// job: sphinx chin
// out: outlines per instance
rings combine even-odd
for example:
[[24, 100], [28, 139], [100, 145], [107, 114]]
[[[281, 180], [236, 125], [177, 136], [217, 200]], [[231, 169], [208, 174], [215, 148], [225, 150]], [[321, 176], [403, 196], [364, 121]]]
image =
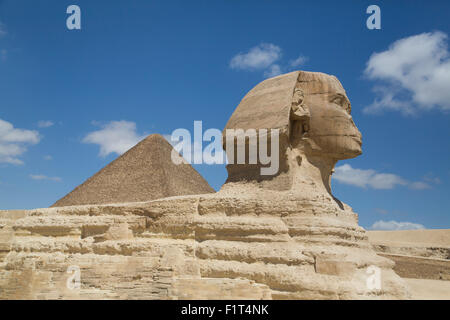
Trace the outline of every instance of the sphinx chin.
[[[362, 153], [362, 145], [361, 140], [355, 137], [341, 136], [343, 137], [337, 137], [337, 141], [335, 145], [331, 148], [332, 152], [328, 153], [328, 156], [333, 158], [336, 160], [342, 160], [351, 159], [360, 156]], [[323, 153], [327, 153], [326, 151]]]
[[355, 158], [361, 155], [362, 154], [362, 150], [360, 146], [355, 143], [354, 145], [353, 145], [349, 148], [344, 149], [341, 153], [335, 155], [335, 159], [340, 160], [345, 160]]
[[354, 158], [361, 155], [363, 153], [362, 149], [361, 142], [357, 141], [354, 139], [353, 139], [348, 143], [347, 148], [345, 153], [347, 154], [347, 158], [344, 159], [349, 159]]

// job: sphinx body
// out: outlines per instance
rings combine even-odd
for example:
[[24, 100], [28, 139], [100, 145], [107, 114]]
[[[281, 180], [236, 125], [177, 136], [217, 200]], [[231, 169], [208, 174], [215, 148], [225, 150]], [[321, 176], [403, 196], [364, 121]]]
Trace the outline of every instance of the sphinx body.
[[[0, 213], [2, 220], [3, 253], [0, 257], [0, 298], [213, 299], [330, 299], [407, 298], [408, 294], [403, 282], [392, 270], [393, 262], [376, 255], [368, 242], [364, 229], [358, 226], [357, 216], [350, 207], [333, 197], [330, 184], [332, 170], [338, 160], [355, 157], [361, 153], [361, 136], [350, 116], [351, 107], [344, 89], [336, 78], [323, 74], [298, 71], [266, 80], [258, 85], [246, 95], [228, 122], [226, 128], [279, 130], [279, 170], [273, 175], [261, 175], [262, 164], [228, 164], [228, 180], [219, 192], [212, 194], [178, 196], [145, 202], [103, 205], [90, 205]], [[68, 277], [67, 270], [71, 265], [80, 269], [80, 287], [76, 289], [67, 285]], [[380, 279], [380, 287], [367, 285], [374, 276]]]

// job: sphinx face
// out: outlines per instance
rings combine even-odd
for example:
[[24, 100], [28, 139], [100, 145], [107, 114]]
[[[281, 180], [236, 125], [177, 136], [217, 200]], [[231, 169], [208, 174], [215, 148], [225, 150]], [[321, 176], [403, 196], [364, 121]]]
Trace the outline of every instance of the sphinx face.
[[310, 115], [308, 137], [312, 141], [313, 151], [322, 154], [320, 155], [339, 160], [354, 158], [362, 153], [362, 137], [351, 117], [351, 105], [341, 84], [334, 76], [322, 75], [320, 80], [315, 80], [316, 83], [307, 84], [313, 86], [309, 91], [305, 98], [305, 104], [309, 107]]

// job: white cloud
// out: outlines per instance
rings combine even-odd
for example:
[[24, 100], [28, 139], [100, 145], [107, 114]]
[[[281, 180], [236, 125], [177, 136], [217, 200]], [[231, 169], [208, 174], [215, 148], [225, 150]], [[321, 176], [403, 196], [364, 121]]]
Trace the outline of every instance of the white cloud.
[[280, 59], [281, 55], [281, 48], [273, 44], [267, 43], [264, 43], [252, 48], [246, 53], [240, 53], [233, 57], [230, 62], [230, 66], [232, 69], [255, 70], [261, 70], [269, 67], [275, 62]]
[[336, 168], [333, 177], [338, 181], [342, 183], [364, 188], [370, 187], [376, 189], [391, 189], [398, 185], [405, 185], [408, 183], [403, 179], [395, 174], [383, 173], [378, 173], [374, 170], [370, 169], [365, 170], [361, 169], [356, 169], [352, 168], [349, 164], [344, 164]]
[[368, 229], [375, 230], [410, 230], [425, 229], [425, 226], [419, 224], [408, 222], [387, 221], [379, 220], [381, 221], [377, 221]]
[[36, 131], [21, 129], [14, 128], [14, 126], [10, 123], [1, 119], [0, 120], [0, 163], [7, 163], [19, 165], [24, 163], [18, 157], [27, 151], [27, 145], [33, 144], [37, 144], [40, 140], [39, 133]]
[[419, 190], [428, 189], [432, 187], [429, 184], [423, 181], [419, 181], [411, 182], [397, 175], [389, 173], [379, 173], [372, 169], [360, 169], [352, 168], [348, 163], [335, 168], [335, 172], [333, 176], [338, 182], [363, 188], [384, 189], [392, 189], [397, 186], [406, 186], [412, 189]]
[[430, 185], [426, 183], [421, 181], [419, 181], [411, 183], [409, 187], [412, 189], [416, 190], [420, 190], [429, 189], [432, 187]]
[[280, 64], [279, 61], [282, 56], [282, 49], [277, 45], [269, 43], [262, 43], [259, 45], [252, 48], [246, 53], [239, 53], [232, 58], [229, 65], [232, 69], [254, 71], [264, 70], [264, 76], [267, 78], [279, 75], [303, 64], [307, 61], [307, 57], [300, 55], [295, 59], [290, 61], [289, 64]]
[[273, 77], [274, 77], [281, 74], [282, 73], [281, 68], [278, 64], [274, 64], [270, 66], [269, 69], [264, 72], [264, 76], [268, 78]]
[[425, 175], [423, 179], [424, 181], [434, 184], [440, 184], [441, 182], [440, 178], [439, 177], [435, 177], [432, 173], [429, 173]]
[[83, 143], [98, 144], [100, 148], [99, 156], [104, 157], [112, 153], [115, 153], [119, 155], [125, 152], [135, 145], [141, 140], [145, 138], [145, 135], [138, 135], [136, 131], [136, 124], [133, 122], [122, 120], [120, 121], [112, 121], [102, 126], [102, 129], [89, 133], [82, 141]]
[[39, 128], [47, 128], [52, 126], [55, 124], [51, 121], [47, 120], [43, 120], [39, 121], [37, 125], [38, 125]]
[[297, 67], [303, 65], [308, 59], [308, 58], [302, 55], [301, 55], [295, 59], [290, 61], [290, 66], [293, 67]]
[[54, 158], [50, 155], [46, 155], [42, 158], [45, 158], [43, 159], [49, 161], [53, 159]]
[[[440, 32], [432, 32], [415, 35], [395, 41], [386, 51], [372, 54], [367, 64], [365, 72], [369, 79], [382, 81], [385, 85], [377, 89], [378, 98], [369, 106], [363, 110], [367, 113], [375, 113], [384, 110], [393, 110], [400, 111], [406, 114], [415, 114], [419, 110], [426, 110], [437, 108], [446, 111], [450, 111], [450, 55], [447, 44], [447, 34]], [[405, 93], [410, 97], [405, 99]]]
[[49, 176], [39, 174], [35, 175], [31, 174], [30, 177], [31, 179], [36, 180], [45, 180], [57, 182], [61, 182], [63, 180], [59, 177], [47, 177]]
[[377, 96], [370, 106], [368, 106], [363, 109], [363, 112], [367, 114], [378, 114], [385, 110], [397, 111], [401, 112], [406, 115], [412, 115], [416, 113], [416, 109], [410, 101], [400, 100], [395, 96], [401, 91], [397, 88], [393, 87], [389, 87], [376, 86], [372, 90]]

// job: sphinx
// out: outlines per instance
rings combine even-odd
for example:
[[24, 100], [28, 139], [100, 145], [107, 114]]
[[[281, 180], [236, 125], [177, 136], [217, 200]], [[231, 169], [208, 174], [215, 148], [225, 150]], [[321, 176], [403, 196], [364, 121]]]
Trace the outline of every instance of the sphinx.
[[[218, 193], [176, 196], [141, 202], [60, 207], [24, 211], [15, 216], [10, 212], [0, 213], [4, 220], [4, 230], [8, 230], [7, 252], [0, 261], [0, 298], [57, 299], [73, 298], [148, 299], [404, 299], [410, 296], [402, 280], [393, 270], [394, 262], [377, 255], [369, 243], [364, 229], [358, 226], [358, 218], [351, 207], [333, 197], [330, 184], [333, 169], [338, 160], [353, 158], [361, 154], [361, 135], [351, 118], [351, 106], [345, 91], [336, 77], [320, 73], [297, 71], [265, 80], [249, 91], [230, 118], [223, 133], [225, 140], [228, 129], [278, 131], [277, 142], [265, 137], [270, 147], [276, 142], [279, 167], [274, 174], [263, 174], [264, 161], [238, 163], [233, 161], [227, 167], [229, 177]], [[76, 291], [67, 286], [67, 269], [71, 266], [79, 267], [81, 284]], [[224, 143], [228, 157], [236, 154]], [[244, 137], [246, 148], [250, 148], [251, 137]]]
[[[331, 196], [330, 178], [334, 167], [338, 160], [353, 158], [361, 154], [362, 137], [351, 117], [351, 105], [344, 89], [336, 77], [321, 73], [298, 71], [266, 80], [259, 84], [246, 95], [228, 121], [224, 133], [231, 129], [256, 130], [268, 131], [273, 130], [279, 130], [278, 155], [280, 165], [278, 172], [272, 175], [262, 175], [260, 167], [265, 166], [261, 163], [253, 164], [235, 164], [227, 166], [228, 174], [228, 182], [250, 183], [254, 181], [255, 186], [273, 190], [299, 192], [304, 193], [310, 184], [316, 185], [318, 193], [327, 193]], [[268, 134], [268, 143], [270, 146], [270, 138]], [[233, 158], [235, 153], [231, 152]]]

